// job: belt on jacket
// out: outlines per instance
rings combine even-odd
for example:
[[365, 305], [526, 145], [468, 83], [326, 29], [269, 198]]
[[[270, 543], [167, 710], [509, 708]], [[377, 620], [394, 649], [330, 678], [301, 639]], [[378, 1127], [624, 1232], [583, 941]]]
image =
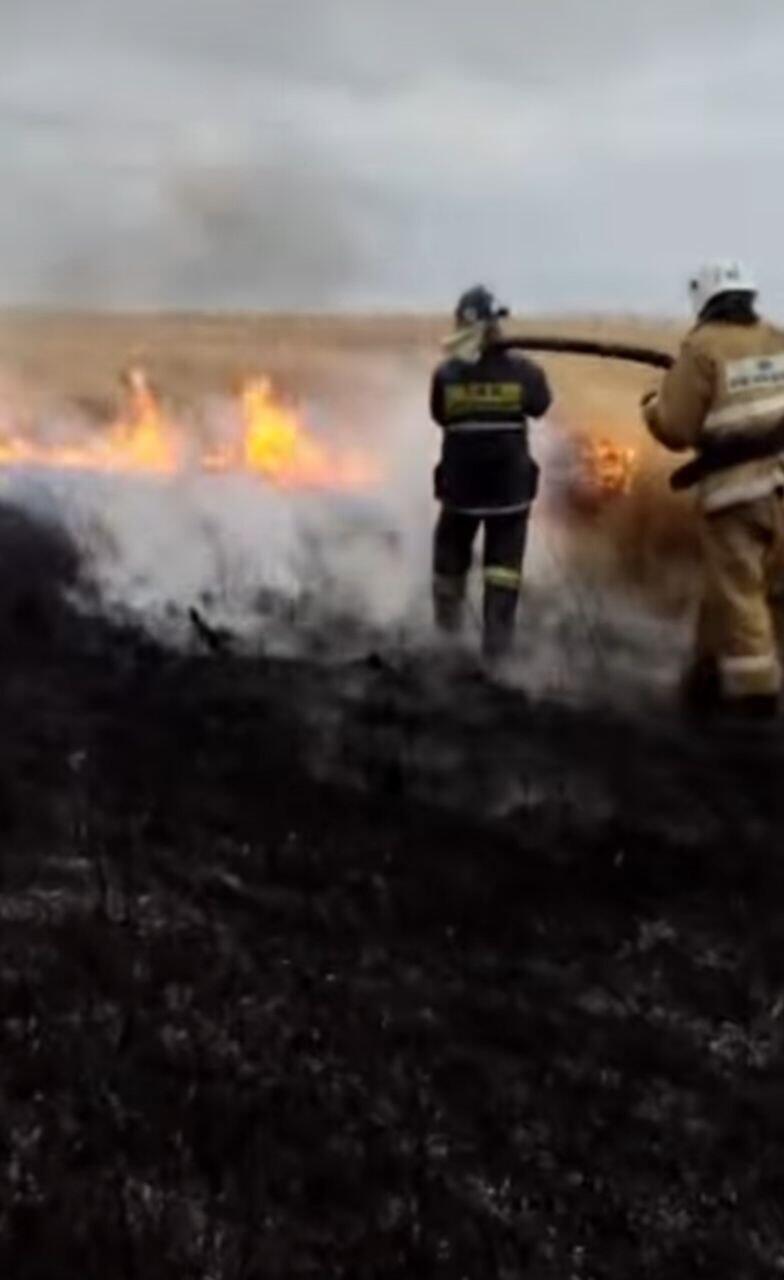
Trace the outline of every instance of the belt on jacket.
[[498, 421], [466, 419], [447, 424], [445, 430], [447, 434], [480, 433], [504, 431], [524, 432], [525, 426], [521, 421]]
[[670, 478], [670, 488], [677, 492], [690, 488], [705, 477], [748, 462], [773, 458], [784, 451], [784, 419], [774, 427], [763, 433], [746, 434], [737, 433], [706, 444], [694, 459], [676, 470]]

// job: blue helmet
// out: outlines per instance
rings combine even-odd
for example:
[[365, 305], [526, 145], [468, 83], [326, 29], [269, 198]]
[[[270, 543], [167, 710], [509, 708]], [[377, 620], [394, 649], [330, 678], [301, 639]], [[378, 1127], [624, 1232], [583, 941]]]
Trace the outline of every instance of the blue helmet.
[[495, 298], [491, 291], [481, 284], [471, 288], [462, 294], [456, 306], [454, 316], [456, 327], [463, 328], [481, 322], [491, 322], [509, 315], [509, 308], [499, 307]]

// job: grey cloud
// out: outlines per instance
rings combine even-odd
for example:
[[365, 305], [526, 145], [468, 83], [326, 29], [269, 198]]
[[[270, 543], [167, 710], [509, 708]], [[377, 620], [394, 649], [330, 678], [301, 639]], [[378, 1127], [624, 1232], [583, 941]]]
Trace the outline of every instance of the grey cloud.
[[431, 304], [445, 302], [466, 278], [486, 273], [513, 298], [538, 306], [600, 305], [663, 309], [680, 305], [679, 274], [706, 252], [747, 252], [771, 281], [771, 296], [784, 298], [777, 227], [783, 96], [779, 54], [784, 22], [779, 0], [664, 0], [646, 7], [621, 0], [492, 0], [471, 7], [445, 0], [182, 0], [2, 0], [0, 41], [11, 53], [0, 84], [0, 165], [5, 195], [0, 211], [0, 293], [10, 298], [195, 305]]
[[166, 192], [172, 236], [179, 241], [169, 262], [169, 281], [177, 294], [195, 304], [205, 297], [266, 306], [322, 306], [335, 300], [361, 276], [369, 252], [364, 231], [372, 220], [384, 217], [360, 186], [335, 170], [325, 169], [311, 153], [296, 152], [274, 155], [256, 169], [186, 171], [172, 175]]
[[[36, 284], [45, 300], [98, 305], [317, 307], [336, 305], [361, 276], [371, 255], [370, 230], [384, 224], [387, 212], [360, 185], [332, 171], [325, 171], [314, 157], [299, 153], [296, 160], [291, 156], [274, 156], [255, 168], [174, 169], [151, 175], [143, 173], [113, 173], [110, 182], [94, 179], [69, 188], [68, 198], [54, 205], [49, 178], [29, 178], [21, 187], [22, 205], [0, 209], [0, 240], [29, 237], [39, 245]], [[21, 296], [28, 269], [10, 263], [4, 278]]]
[[22, 44], [51, 41], [72, 51], [130, 47], [149, 60], [208, 67], [211, 77], [222, 67], [228, 79], [233, 73], [265, 75], [277, 71], [296, 80], [397, 87], [411, 79], [446, 68], [470, 79], [509, 80], [516, 84], [592, 79], [609, 66], [625, 66], [695, 40], [704, 58], [732, 28], [764, 26], [777, 11], [776, 0], [750, 0], [741, 8], [735, 0], [660, 0], [657, 5], [637, 6], [621, 0], [487, 0], [481, 5], [458, 5], [455, 0], [263, 0], [139, 0], [132, 6], [117, 0], [25, 0], [6, 0], [10, 7], [4, 17]]
[[616, 0], [487, 0], [481, 5], [462, 5], [453, 0], [211, 0], [83, 0], [5, 0], [1, 19], [5, 46], [14, 49], [14, 58], [35, 80], [38, 67], [77, 90], [81, 78], [100, 83], [103, 70], [135, 61], [141, 94], [149, 74], [157, 83], [159, 67], [169, 72], [174, 88], [182, 76], [201, 77], [207, 95], [230, 91], [238, 81], [276, 79], [282, 83], [347, 87], [357, 93], [392, 92], [445, 72], [462, 82], [509, 83], [522, 90], [594, 81], [607, 70], [628, 67], [694, 42], [696, 55], [704, 59], [741, 24], [745, 30], [766, 26], [777, 12], [776, 0], [750, 0], [741, 8], [735, 0], [664, 0], [644, 6]]

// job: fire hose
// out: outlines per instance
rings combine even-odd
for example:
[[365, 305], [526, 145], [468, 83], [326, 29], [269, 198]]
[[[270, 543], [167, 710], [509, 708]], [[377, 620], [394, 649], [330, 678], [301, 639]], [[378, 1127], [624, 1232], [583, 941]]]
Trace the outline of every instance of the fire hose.
[[503, 339], [497, 344], [501, 349], [510, 350], [536, 351], [593, 356], [629, 361], [667, 370], [674, 364], [674, 356], [652, 348], [621, 343], [611, 343], [590, 339], [578, 339], [566, 337], [527, 336]]
[[[784, 419], [771, 430], [751, 436], [745, 433], [737, 433], [704, 445], [693, 459], [676, 470], [670, 477], [670, 488], [677, 492], [691, 488], [706, 476], [747, 462], [776, 456], [784, 451]], [[596, 340], [564, 337], [530, 336], [505, 339], [498, 344], [505, 350], [538, 351], [592, 356], [629, 361], [666, 370], [674, 365], [674, 356], [655, 349], [621, 343], [609, 343]]]

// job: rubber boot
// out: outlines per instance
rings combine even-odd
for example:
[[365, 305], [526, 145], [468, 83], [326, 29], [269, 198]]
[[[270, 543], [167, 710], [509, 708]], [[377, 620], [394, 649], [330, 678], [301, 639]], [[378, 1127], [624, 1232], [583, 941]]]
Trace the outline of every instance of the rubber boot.
[[737, 700], [736, 710], [746, 719], [753, 721], [769, 721], [774, 720], [778, 717], [780, 709], [780, 701], [778, 695], [772, 694], [768, 695], [753, 695]]
[[482, 651], [484, 660], [493, 667], [498, 667], [509, 657], [514, 637], [515, 617], [519, 592], [487, 583], [484, 592], [484, 605]]
[[701, 657], [694, 660], [684, 673], [679, 686], [679, 701], [682, 712], [689, 720], [702, 721], [709, 719], [721, 709], [723, 703], [718, 665], [715, 659], [707, 657]]
[[439, 575], [434, 578], [432, 592], [435, 624], [439, 631], [448, 636], [458, 636], [463, 628], [464, 620], [466, 581], [465, 577]]
[[716, 729], [737, 734], [770, 737], [780, 735], [780, 700], [778, 695], [750, 695], [748, 696], [724, 700], [715, 719]]

